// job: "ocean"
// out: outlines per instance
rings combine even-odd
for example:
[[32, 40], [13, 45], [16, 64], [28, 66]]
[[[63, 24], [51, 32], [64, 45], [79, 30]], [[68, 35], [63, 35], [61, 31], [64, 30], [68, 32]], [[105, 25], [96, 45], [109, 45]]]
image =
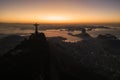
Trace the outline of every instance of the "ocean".
[[[82, 39], [79, 37], [77, 37], [69, 35], [69, 33], [76, 34], [78, 34], [82, 32], [79, 29], [79, 27], [90, 26], [97, 26], [95, 25], [88, 25], [72, 24], [40, 24], [39, 27], [39, 32], [44, 32], [47, 38], [48, 37], [63, 37], [67, 39], [69, 41], [79, 41]], [[17, 24], [7, 23], [1, 23], [0, 26], [0, 38], [7, 37], [5, 36], [12, 35], [17, 35], [24, 36], [28, 36], [32, 33], [34, 33], [34, 26], [31, 24], [21, 24], [15, 23]], [[109, 28], [95, 28], [89, 31], [86, 32], [89, 33], [92, 37], [96, 37], [100, 34], [110, 34], [114, 35], [120, 39], [120, 26], [118, 23], [117, 25], [109, 24], [105, 25], [107, 24], [101, 24], [102, 26], [107, 27]], [[66, 30], [70, 28], [74, 29], [72, 31], [70, 30]], [[78, 30], [77, 28], [78, 26]]]

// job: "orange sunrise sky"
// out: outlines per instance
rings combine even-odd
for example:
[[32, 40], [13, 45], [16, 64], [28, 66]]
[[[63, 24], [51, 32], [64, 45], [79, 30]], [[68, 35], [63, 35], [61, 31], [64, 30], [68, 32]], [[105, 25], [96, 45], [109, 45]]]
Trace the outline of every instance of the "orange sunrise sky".
[[0, 0], [0, 22], [20, 23], [32, 23], [36, 22], [41, 23], [120, 23], [120, 8], [119, 3], [120, 5], [120, 0]]

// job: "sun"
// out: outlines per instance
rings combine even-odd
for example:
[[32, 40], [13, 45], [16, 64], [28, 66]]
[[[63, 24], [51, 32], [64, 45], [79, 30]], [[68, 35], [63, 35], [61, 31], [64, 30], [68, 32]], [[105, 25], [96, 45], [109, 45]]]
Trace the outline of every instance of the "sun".
[[59, 16], [48, 16], [44, 18], [45, 20], [52, 21], [62, 21], [69, 20], [65, 17]]
[[41, 17], [37, 17], [37, 21], [39, 22], [48, 23], [67, 23], [71, 21], [71, 18], [67, 16], [43, 16]]

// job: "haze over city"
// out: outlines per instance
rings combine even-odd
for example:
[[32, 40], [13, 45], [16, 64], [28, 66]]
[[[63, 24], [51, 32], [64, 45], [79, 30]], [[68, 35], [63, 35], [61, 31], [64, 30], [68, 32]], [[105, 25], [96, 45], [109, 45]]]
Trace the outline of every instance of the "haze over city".
[[120, 0], [0, 0], [0, 22], [15, 23], [32, 23], [36, 22], [41, 23], [120, 23], [120, 8], [119, 3], [120, 5]]

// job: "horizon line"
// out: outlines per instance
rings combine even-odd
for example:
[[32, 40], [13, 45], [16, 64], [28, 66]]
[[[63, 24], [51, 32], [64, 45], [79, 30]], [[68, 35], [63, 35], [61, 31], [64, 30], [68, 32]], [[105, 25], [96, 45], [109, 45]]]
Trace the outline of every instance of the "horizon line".
[[73, 22], [69, 23], [70, 22], [66, 23], [61, 23], [63, 22], [59, 23], [46, 23], [34, 22], [0, 22], [0, 24], [32, 24], [36, 23], [41, 24], [120, 24], [120, 22], [83, 22], [79, 23], [81, 22], [71, 23]]

